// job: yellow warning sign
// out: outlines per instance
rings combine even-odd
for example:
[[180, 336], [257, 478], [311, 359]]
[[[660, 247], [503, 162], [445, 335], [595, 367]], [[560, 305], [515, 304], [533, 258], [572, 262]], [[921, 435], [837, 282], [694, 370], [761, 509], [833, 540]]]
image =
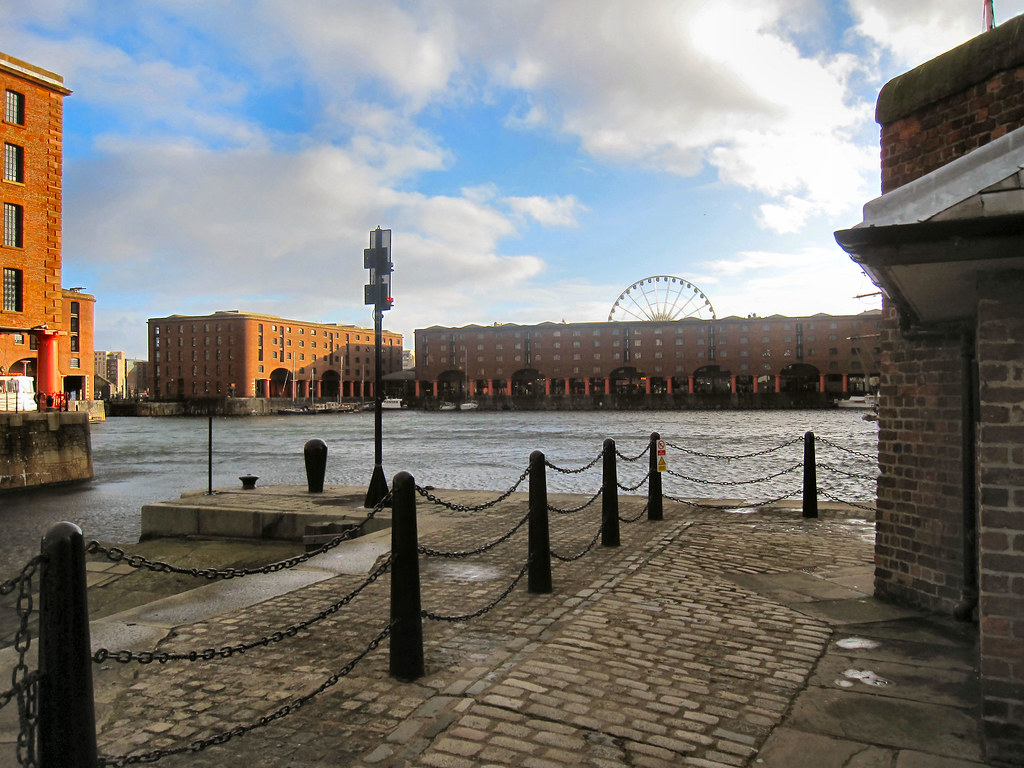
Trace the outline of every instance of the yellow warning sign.
[[666, 459], [662, 456], [658, 458], [657, 469], [658, 472], [665, 472], [667, 469]]

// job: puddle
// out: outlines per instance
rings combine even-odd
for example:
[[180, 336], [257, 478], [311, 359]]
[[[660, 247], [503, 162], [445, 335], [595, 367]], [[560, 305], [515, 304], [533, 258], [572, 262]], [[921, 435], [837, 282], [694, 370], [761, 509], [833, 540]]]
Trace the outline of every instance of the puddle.
[[890, 685], [890, 681], [877, 675], [873, 672], [869, 670], [863, 670], [849, 669], [844, 672], [844, 676], [849, 679], [856, 680], [866, 685], [874, 687], [885, 687]]
[[845, 649], [874, 649], [880, 647], [881, 643], [877, 641], [869, 639], [856, 637], [845, 638], [836, 642], [837, 647]]

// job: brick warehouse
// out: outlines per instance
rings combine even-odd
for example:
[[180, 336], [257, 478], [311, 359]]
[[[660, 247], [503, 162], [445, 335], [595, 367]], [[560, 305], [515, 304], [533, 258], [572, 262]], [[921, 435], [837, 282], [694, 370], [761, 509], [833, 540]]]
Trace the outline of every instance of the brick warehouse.
[[3, 271], [3, 295], [0, 307], [0, 368], [8, 373], [36, 375], [38, 391], [54, 394], [74, 393], [78, 399], [90, 399], [93, 364], [93, 333], [94, 297], [77, 290], [64, 290], [61, 286], [62, 256], [62, 148], [63, 98], [70, 93], [60, 76], [0, 52], [0, 89], [4, 94], [4, 117], [0, 127], [4, 148], [4, 171], [0, 188], [5, 228], [0, 251], [0, 267]]
[[[151, 392], [155, 399], [170, 400], [217, 397], [366, 398], [373, 396], [374, 364], [374, 330], [349, 325], [314, 323], [234, 310], [199, 316], [174, 315], [148, 319], [148, 330]], [[402, 335], [388, 331], [381, 332], [384, 375], [402, 370]]]
[[875, 391], [878, 382], [880, 313], [877, 309], [853, 316], [761, 317], [656, 321], [474, 325], [457, 328], [432, 327], [415, 331], [417, 381], [415, 394], [450, 399], [479, 396], [518, 397], [550, 397], [589, 395], [670, 395], [819, 392], [838, 397]]
[[988, 759], [996, 764], [1024, 765], [1024, 17], [1019, 17], [889, 82], [879, 94], [875, 116], [881, 127], [883, 196], [865, 205], [862, 224], [835, 234], [837, 239], [885, 293], [880, 397], [875, 590], [881, 596], [978, 622], [982, 728]]

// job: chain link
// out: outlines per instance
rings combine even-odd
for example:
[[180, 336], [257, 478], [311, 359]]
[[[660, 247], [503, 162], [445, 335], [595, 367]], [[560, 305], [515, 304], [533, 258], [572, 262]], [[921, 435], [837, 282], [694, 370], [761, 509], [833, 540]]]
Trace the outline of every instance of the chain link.
[[294, 624], [256, 640], [244, 642], [219, 648], [208, 648], [201, 651], [175, 652], [155, 652], [151, 651], [135, 652], [128, 650], [113, 651], [103, 648], [97, 649], [92, 656], [93, 662], [99, 664], [109, 660], [124, 664], [134, 661], [144, 665], [154, 662], [164, 664], [170, 661], [205, 661], [221, 658], [228, 658], [235, 654], [240, 654], [257, 647], [270, 645], [291, 637], [332, 615], [349, 603], [367, 587], [376, 581], [389, 570], [392, 560], [390, 553], [385, 560], [369, 575], [365, 581], [345, 596], [323, 610], [313, 618]]
[[631, 492], [637, 490], [649, 480], [650, 476], [650, 471], [648, 471], [640, 480], [639, 482], [632, 486], [627, 486], [617, 482], [617, 487], [624, 492]]
[[602, 532], [602, 527], [599, 527], [597, 532], [589, 544], [580, 552], [575, 555], [569, 556], [564, 556], [559, 554], [553, 550], [549, 550], [551, 556], [560, 561], [565, 562], [571, 562], [580, 559], [593, 549], [600, 537]]
[[29, 560], [17, 576], [0, 584], [0, 594], [7, 595], [17, 589], [16, 615], [19, 621], [15, 636], [14, 647], [18, 654], [18, 660], [11, 673], [11, 689], [0, 694], [0, 710], [13, 699], [17, 702], [19, 729], [16, 742], [16, 754], [19, 766], [37, 766], [36, 743], [36, 731], [38, 720], [38, 701], [37, 688], [40, 675], [39, 670], [29, 670], [26, 660], [32, 640], [29, 622], [34, 611], [32, 579], [38, 567], [45, 559], [41, 554]]
[[820, 469], [826, 470], [837, 474], [852, 478], [870, 480], [878, 480], [877, 472], [875, 475], [869, 475], [858, 473], [849, 472], [838, 468], [828, 464], [819, 462], [816, 466]]
[[494, 601], [472, 613], [460, 615], [442, 615], [422, 610], [421, 615], [423, 618], [435, 621], [453, 622], [465, 622], [481, 616], [485, 614], [494, 608], [501, 602], [508, 597], [527, 572], [531, 562], [528, 560], [519, 573], [498, 597]]
[[700, 479], [683, 475], [667, 469], [667, 474], [683, 480], [700, 484], [727, 486], [736, 486], [768, 481], [793, 472], [803, 467], [803, 463], [799, 462], [786, 469], [780, 471], [776, 473], [759, 478], [745, 480], [731, 481], [717, 481]]
[[819, 441], [826, 445], [841, 451], [874, 461], [877, 461], [877, 454], [873, 455], [857, 451], [838, 444], [828, 439], [818, 435], [815, 436], [816, 441]]
[[616, 448], [616, 456], [626, 462], [635, 462], [647, 454], [650, 449], [650, 442], [648, 442], [644, 450], [635, 456], [631, 457], [628, 457]]
[[217, 734], [206, 739], [198, 740], [185, 745], [138, 754], [112, 757], [99, 756], [99, 765], [118, 768], [139, 763], [151, 763], [171, 755], [202, 751], [211, 746], [227, 743], [236, 736], [241, 736], [285, 717], [297, 711], [314, 698], [351, 673], [358, 663], [381, 644], [390, 634], [392, 627], [389, 623], [369, 644], [366, 648], [354, 657], [337, 672], [331, 675], [315, 690], [284, 705], [272, 713], [246, 725], [240, 725], [228, 731]]
[[548, 511], [558, 514], [571, 514], [582, 511], [593, 504], [598, 498], [602, 496], [605, 487], [603, 484], [594, 495], [588, 500], [577, 507], [564, 509], [556, 507], [550, 504], [548, 506]]
[[643, 517], [647, 513], [649, 506], [649, 502], [644, 505], [642, 510], [636, 515], [634, 517], [628, 518], [622, 517], [620, 514], [619, 519], [620, 521], [629, 524], [637, 521]]
[[511, 538], [529, 519], [529, 511], [514, 527], [497, 539], [476, 549], [468, 551], [441, 551], [432, 549], [422, 546], [418, 546], [418, 552], [423, 555], [430, 557], [438, 557], [458, 559], [480, 554], [486, 552]]
[[361, 521], [316, 549], [284, 560], [254, 568], [188, 568], [177, 566], [158, 560], [151, 560], [141, 555], [128, 555], [122, 549], [115, 547], [105, 547], [93, 539], [86, 547], [86, 553], [103, 555], [112, 562], [123, 563], [138, 569], [144, 568], [157, 573], [173, 573], [205, 578], [209, 580], [239, 578], [251, 575], [274, 573], [283, 570], [292, 568], [332, 549], [344, 542], [358, 536], [362, 529], [382, 509], [391, 501], [390, 491]]
[[855, 502], [844, 500], [819, 487], [818, 493], [833, 501], [848, 505], [860, 509], [868, 511], [875, 514], [877, 511], [875, 507], [869, 506]]
[[604, 452], [603, 448], [594, 459], [586, 465], [577, 469], [571, 469], [561, 468], [555, 465], [546, 459], [545, 460], [545, 465], [549, 468], [557, 472], [564, 474], [578, 474], [586, 471], [594, 467], [604, 456]]
[[466, 512], [482, 511], [494, 506], [511, 496], [525, 480], [529, 473], [529, 467], [527, 467], [512, 486], [500, 496], [490, 501], [480, 505], [472, 506], [458, 504], [446, 501], [432, 494], [424, 487], [417, 485], [415, 487], [416, 491], [424, 498], [436, 505], [442, 506], [453, 511]]
[[666, 441], [667, 445], [681, 452], [698, 457], [715, 459], [730, 460], [748, 458], [766, 455], [780, 450], [803, 440], [802, 436], [790, 440], [774, 447], [754, 452], [744, 454], [722, 455], [705, 453], [686, 448], [671, 442]]

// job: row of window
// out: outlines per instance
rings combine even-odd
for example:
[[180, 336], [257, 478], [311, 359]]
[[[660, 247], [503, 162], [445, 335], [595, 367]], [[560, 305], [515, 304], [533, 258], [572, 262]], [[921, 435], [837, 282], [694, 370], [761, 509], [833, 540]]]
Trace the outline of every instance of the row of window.
[[2, 306], [4, 311], [11, 312], [23, 312], [23, 270], [4, 267], [3, 270], [3, 289]]
[[[3, 246], [23, 248], [23, 233], [24, 211], [21, 205], [5, 202], [3, 208]], [[24, 150], [22, 146], [4, 142], [4, 166], [3, 177], [5, 181], [24, 183]], [[5, 107], [4, 118], [5, 122], [23, 126], [25, 122], [25, 99], [24, 94], [7, 89], [5, 99]], [[7, 291], [7, 275], [5, 270], [4, 309], [8, 311], [23, 311], [9, 309]]]

